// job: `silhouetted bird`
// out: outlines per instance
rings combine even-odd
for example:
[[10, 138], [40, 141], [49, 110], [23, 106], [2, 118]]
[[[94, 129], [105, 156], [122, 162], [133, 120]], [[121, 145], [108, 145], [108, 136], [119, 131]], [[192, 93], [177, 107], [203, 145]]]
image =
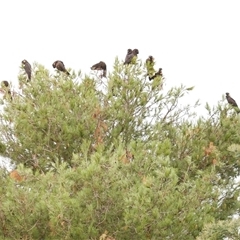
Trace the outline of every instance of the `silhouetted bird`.
[[133, 52], [132, 49], [128, 49], [127, 51], [127, 55], [126, 55], [124, 64], [129, 64], [131, 62], [132, 52]]
[[161, 76], [162, 77], [163, 76], [162, 72], [162, 68], [159, 68], [158, 72], [157, 72], [151, 77], [149, 77], [149, 80], [151, 80], [157, 77], [157, 76]]
[[128, 50], [125, 60], [124, 64], [130, 64], [135, 56], [136, 58], [139, 53], [138, 49], [133, 49], [135, 50], [128, 49]]
[[132, 49], [128, 49], [127, 51], [127, 55], [131, 54], [133, 52]]
[[146, 60], [147, 75], [149, 76], [149, 80], [152, 80], [152, 78], [155, 74], [156, 72], [154, 68], [155, 63], [154, 60], [153, 56], [149, 56]]
[[150, 65], [154, 65], [154, 60], [153, 56], [149, 56], [146, 60], [146, 64]]
[[230, 94], [228, 93], [226, 93], [226, 98], [229, 104], [233, 106], [233, 108], [234, 106], [238, 114], [239, 112], [240, 114], [240, 109], [239, 109], [237, 104], [235, 100], [231, 97], [230, 98]]
[[9, 82], [5, 80], [1, 81], [1, 88], [2, 86], [3, 90], [7, 90], [7, 95], [5, 91], [3, 92], [5, 92], [4, 97], [10, 97], [11, 101], [12, 99], [12, 94], [11, 94]]
[[157, 76], [161, 76], [162, 77], [163, 76], [162, 72], [162, 68], [159, 68], [158, 72], [156, 72], [155, 77]]
[[53, 68], [56, 68], [60, 71], [64, 72], [68, 75], [69, 75], [71, 74], [67, 71], [63, 62], [59, 60], [56, 61], [52, 64]]
[[106, 77], [107, 66], [106, 66], [105, 62], [101, 61], [100, 62], [96, 64], [91, 67], [91, 70], [102, 70], [103, 72], [102, 77]]
[[28, 77], [28, 81], [32, 80], [31, 79], [31, 74], [32, 70], [31, 66], [28, 61], [24, 59], [23, 61], [22, 59], [22, 63], [25, 71]]

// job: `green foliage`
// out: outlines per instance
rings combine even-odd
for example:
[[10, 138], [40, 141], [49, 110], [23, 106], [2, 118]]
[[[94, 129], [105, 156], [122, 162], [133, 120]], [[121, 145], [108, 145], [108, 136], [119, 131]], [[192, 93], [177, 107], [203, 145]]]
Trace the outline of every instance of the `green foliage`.
[[240, 237], [239, 231], [240, 221], [239, 219], [233, 219], [235, 220], [225, 221], [219, 221], [218, 223], [214, 223], [206, 225], [206, 226], [201, 234], [197, 239], [198, 240], [203, 240], [207, 239], [212, 240], [225, 239], [238, 240]]
[[164, 79], [158, 76], [151, 81], [144, 75], [150, 66], [143, 66], [138, 59], [134, 64], [122, 65], [116, 57], [113, 70], [105, 80], [106, 90], [99, 88], [99, 78], [82, 77], [80, 73], [68, 76], [60, 71], [52, 75], [40, 64], [34, 63], [31, 83], [27, 83], [25, 74], [20, 73], [18, 78], [23, 92], [15, 96], [12, 101], [7, 101], [0, 116], [1, 123], [0, 152], [9, 157], [17, 164], [17, 170], [8, 174], [2, 170], [0, 181], [0, 239], [155, 239], [223, 239], [223, 237], [235, 237], [237, 224], [231, 225], [230, 217], [239, 212], [239, 185], [234, 179], [239, 175], [240, 137], [240, 120], [236, 113], [220, 102], [217, 107], [206, 106], [208, 117], [195, 119], [195, 113], [191, 111], [199, 105], [197, 101], [193, 106], [180, 104], [182, 98], [194, 88], [185, 86], [173, 87], [166, 91]]
[[49, 163], [54, 162], [58, 159], [62, 161], [67, 161], [71, 165], [70, 160], [73, 152], [79, 152], [83, 140], [87, 138], [90, 141], [96, 127], [96, 121], [91, 120], [94, 112], [98, 107], [99, 103], [95, 93], [94, 81], [89, 78], [84, 79], [80, 84], [62, 74], [55, 77], [49, 76], [48, 71], [41, 66], [40, 65], [32, 81], [23, 86], [23, 94], [16, 96], [13, 103], [5, 108], [5, 112], [2, 116], [2, 119], [5, 123], [2, 130], [8, 139], [7, 146], [9, 157], [28, 166], [40, 168], [44, 171], [48, 167]]
[[[172, 169], [167, 158], [159, 157], [154, 161], [155, 157], [143, 156], [143, 151], [135, 155], [136, 163], [123, 164], [120, 157], [125, 153], [121, 145], [114, 153], [95, 152], [88, 161], [84, 161], [81, 157], [75, 156], [73, 160], [76, 164], [74, 168], [70, 168], [65, 164], [54, 164], [54, 170], [45, 174], [31, 171], [20, 166], [19, 171], [25, 179], [17, 184], [7, 176], [1, 178], [1, 203], [0, 210], [2, 221], [0, 221], [1, 237], [10, 237], [14, 239], [34, 239], [38, 238], [51, 239], [97, 239], [106, 229], [118, 239], [127, 239], [130, 235], [133, 239], [164, 238], [175, 235], [175, 239], [190, 239], [197, 234], [202, 225], [203, 219], [210, 218], [208, 212], [211, 207], [209, 203], [202, 202], [209, 197], [207, 192], [201, 186], [206, 184], [199, 181], [199, 185], [187, 182], [179, 186], [178, 184], [177, 169]], [[183, 228], [187, 229], [179, 235], [179, 231]], [[183, 198], [186, 194], [189, 198]], [[179, 216], [175, 220], [174, 216]]]
[[6, 149], [5, 145], [1, 142], [0, 143], [0, 154], [4, 154], [6, 150]]

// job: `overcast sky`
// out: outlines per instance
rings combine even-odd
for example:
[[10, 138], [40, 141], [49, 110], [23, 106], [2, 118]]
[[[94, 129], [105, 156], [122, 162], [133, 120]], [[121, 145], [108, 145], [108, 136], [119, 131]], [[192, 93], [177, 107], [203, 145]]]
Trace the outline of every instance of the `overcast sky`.
[[178, 86], [182, 83], [189, 87], [194, 85], [196, 89], [189, 95], [188, 100], [200, 99], [203, 106], [207, 102], [214, 106], [224, 93], [229, 91], [231, 95], [240, 105], [239, 84], [240, 35], [239, 31], [240, 19], [239, 1], [207, 0], [130, 0], [89, 0], [83, 1], [71, 0], [67, 1], [61, 0], [9, 0], [0, 2], [1, 39], [0, 44], [0, 80], [9, 80], [16, 84], [20, 64], [23, 59], [27, 59], [30, 63], [39, 62], [53, 72], [52, 63], [56, 60], [62, 60], [67, 68], [70, 67], [76, 71], [80, 70], [89, 75], [91, 66], [101, 60], [107, 62], [109, 72], [116, 56], [123, 61], [128, 48], [139, 48], [139, 58], [144, 61], [150, 55], [154, 55], [156, 62], [156, 68], [162, 67], [166, 81], [167, 87]]

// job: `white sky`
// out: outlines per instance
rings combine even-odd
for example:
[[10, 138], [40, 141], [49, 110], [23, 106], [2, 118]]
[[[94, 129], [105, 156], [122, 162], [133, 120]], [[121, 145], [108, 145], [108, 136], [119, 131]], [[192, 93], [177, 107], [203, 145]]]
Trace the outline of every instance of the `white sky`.
[[195, 85], [195, 90], [188, 95], [187, 102], [199, 99], [204, 106], [207, 101], [214, 106], [225, 92], [230, 92], [231, 96], [240, 104], [239, 81], [240, 35], [239, 31], [240, 19], [240, 3], [236, 0], [227, 1], [219, 0], [137, 0], [87, 0], [83, 1], [77, 0], [9, 0], [0, 2], [0, 16], [1, 30], [0, 53], [0, 80], [8, 80], [16, 84], [21, 60], [26, 59], [31, 63], [35, 61], [42, 64], [53, 72], [52, 63], [56, 60], [62, 60], [67, 68], [70, 67], [77, 71], [81, 69], [83, 73], [90, 74], [90, 67], [101, 60], [106, 62], [110, 72], [116, 56], [123, 61], [128, 48], [139, 48], [139, 58], [145, 61], [149, 55], [154, 55], [156, 62], [156, 68], [162, 67], [166, 81], [167, 87], [178, 86], [182, 83], [188, 87]]

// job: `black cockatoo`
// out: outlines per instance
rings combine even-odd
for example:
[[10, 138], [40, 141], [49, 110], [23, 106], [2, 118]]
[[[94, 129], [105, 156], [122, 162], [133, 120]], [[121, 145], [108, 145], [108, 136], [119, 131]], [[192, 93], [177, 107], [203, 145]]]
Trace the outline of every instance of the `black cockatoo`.
[[101, 61], [99, 63], [95, 64], [91, 67], [91, 70], [102, 70], [103, 72], [102, 77], [106, 77], [107, 66], [106, 66], [105, 62]]
[[56, 61], [52, 64], [53, 68], [56, 68], [60, 71], [64, 72], [68, 75], [69, 75], [71, 74], [67, 71], [63, 62], [59, 60]]
[[133, 49], [135, 50], [128, 49], [128, 50], [125, 60], [124, 64], [136, 63], [134, 62], [136, 62], [137, 55], [139, 54], [139, 50], [137, 49]]
[[30, 64], [27, 60], [23, 59], [25, 60], [22, 60], [22, 63], [25, 71], [28, 77], [28, 83], [31, 79], [31, 75], [32, 69]]
[[162, 72], [162, 68], [158, 68], [160, 69], [151, 77], [149, 77], [149, 80], [151, 80], [157, 77], [157, 76], [161, 76], [162, 77], [163, 76]]
[[231, 97], [230, 98], [230, 94], [228, 93], [226, 93], [226, 98], [229, 104], [233, 106], [237, 112], [238, 113], [240, 113], [240, 109], [239, 109], [237, 104], [235, 100]]

